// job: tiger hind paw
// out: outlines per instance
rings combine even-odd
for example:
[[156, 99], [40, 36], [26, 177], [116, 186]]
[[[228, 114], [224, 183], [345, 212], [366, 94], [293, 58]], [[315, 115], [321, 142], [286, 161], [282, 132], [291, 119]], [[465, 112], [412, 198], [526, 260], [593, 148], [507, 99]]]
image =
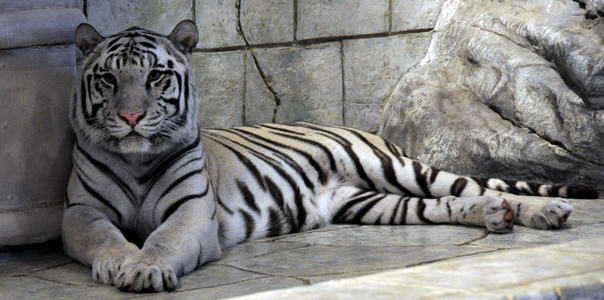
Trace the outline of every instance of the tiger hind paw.
[[484, 206], [485, 218], [485, 225], [489, 232], [500, 233], [508, 233], [512, 231], [514, 224], [514, 212], [509, 202], [499, 197], [489, 196], [486, 205]]

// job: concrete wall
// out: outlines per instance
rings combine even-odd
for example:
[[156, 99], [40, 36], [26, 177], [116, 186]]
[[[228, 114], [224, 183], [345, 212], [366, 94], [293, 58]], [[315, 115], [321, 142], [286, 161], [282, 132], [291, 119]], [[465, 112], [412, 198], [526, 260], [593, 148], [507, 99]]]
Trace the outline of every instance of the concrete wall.
[[75, 77], [76, 50], [73, 44], [73, 33], [77, 25], [85, 19], [83, 13], [74, 7], [75, 1], [30, 0], [10, 1], [0, 0], [0, 95], [3, 103], [0, 109], [0, 246], [42, 242], [59, 236], [64, 196], [71, 165], [71, 151], [73, 139], [68, 120], [68, 95]]
[[198, 25], [200, 39], [192, 59], [192, 65], [197, 75], [201, 101], [200, 124], [204, 127], [220, 127], [269, 122], [307, 121], [326, 124], [346, 125], [374, 132], [379, 128], [382, 105], [403, 74], [425, 54], [442, 1], [398, 0], [169, 0], [153, 1], [90, 0], [77, 3], [88, 17], [88, 21], [103, 35], [108, 35], [132, 26], [137, 26], [168, 34], [181, 19], [193, 19]]

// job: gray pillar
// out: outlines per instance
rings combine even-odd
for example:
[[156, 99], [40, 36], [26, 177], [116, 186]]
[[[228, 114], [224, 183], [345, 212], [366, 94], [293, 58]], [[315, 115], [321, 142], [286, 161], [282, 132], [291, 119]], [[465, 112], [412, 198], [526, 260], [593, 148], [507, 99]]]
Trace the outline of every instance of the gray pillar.
[[70, 91], [74, 81], [76, 69], [76, 51], [73, 43], [75, 29], [79, 23], [86, 22], [83, 13], [65, 1], [0, 1], [0, 80], [0, 184], [0, 246], [39, 243], [60, 236], [64, 196], [71, 167], [71, 151], [74, 139], [69, 124], [68, 115]]

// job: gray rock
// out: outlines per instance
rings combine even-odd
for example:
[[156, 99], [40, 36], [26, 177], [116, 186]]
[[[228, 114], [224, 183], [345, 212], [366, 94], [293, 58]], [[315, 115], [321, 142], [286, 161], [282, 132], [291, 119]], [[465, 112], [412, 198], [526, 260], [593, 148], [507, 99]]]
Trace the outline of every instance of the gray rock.
[[294, 40], [294, 0], [247, 0], [241, 2], [241, 7], [240, 20], [243, 33], [249, 44], [264, 44], [290, 42]]
[[236, 6], [239, 0], [195, 0], [196, 14], [196, 21], [199, 32], [199, 41], [197, 45], [200, 48], [217, 48], [235, 46], [241, 46], [245, 45], [244, 38], [237, 32], [238, 20], [238, 10]]
[[337, 0], [333, 1], [317, 0], [306, 0], [304, 1], [298, 1], [298, 25], [297, 36], [298, 40], [310, 39], [324, 37], [356, 35], [388, 32], [389, 18], [389, 0], [383, 0], [368, 1], [364, 0]]
[[245, 72], [244, 59], [245, 53], [241, 51], [236, 51], [232, 52], [206, 53], [194, 53], [190, 60], [190, 65], [195, 74], [198, 90], [199, 106], [198, 123], [201, 128], [228, 127], [239, 126], [243, 125], [243, 118], [244, 108], [243, 104]]
[[388, 99], [402, 75], [406, 73], [409, 68], [415, 64], [425, 55], [431, 38], [431, 34], [417, 34], [399, 35], [381, 38], [343, 40], [343, 53], [345, 96], [345, 125], [372, 132], [378, 131], [384, 101]]
[[380, 132], [384, 137], [402, 146], [407, 154], [422, 161], [449, 171], [469, 175], [561, 183], [579, 183], [591, 185], [604, 191], [604, 150], [604, 128], [602, 121], [602, 110], [604, 106], [603, 44], [604, 24], [586, 19], [586, 11], [574, 2], [508, 1], [503, 3], [487, 0], [460, 1], [450, 0], [445, 3], [435, 29], [434, 38], [427, 54], [420, 63], [406, 74], [385, 106]]
[[392, 0], [392, 32], [427, 29], [433, 29], [440, 12], [441, 7], [444, 0], [429, 1], [419, 0]]
[[[251, 50], [257, 61], [264, 78], [260, 77], [265, 86], [262, 85], [257, 75], [247, 75], [254, 81], [248, 88], [258, 88], [259, 90], [246, 93], [246, 123], [251, 124], [258, 120], [267, 121], [285, 122], [306, 121], [317, 123], [339, 125], [343, 124], [342, 99], [342, 81], [340, 47], [340, 43], [327, 43], [319, 45], [284, 48], [275, 48]], [[270, 90], [273, 97], [273, 103], [270, 103], [270, 96], [266, 93], [266, 89]], [[260, 95], [262, 98], [253, 98], [247, 97], [250, 94]], [[248, 67], [253, 72], [256, 67], [254, 64], [252, 68]], [[262, 108], [262, 110], [251, 108], [256, 106]]]
[[182, 19], [192, 19], [192, 4], [191, 0], [170, 0], [148, 1], [138, 0], [128, 1], [111, 0], [107, 1], [87, 1], [87, 11], [88, 23], [92, 25], [100, 34], [104, 36], [113, 34], [133, 26], [135, 26], [155, 31], [159, 33], [167, 35]]

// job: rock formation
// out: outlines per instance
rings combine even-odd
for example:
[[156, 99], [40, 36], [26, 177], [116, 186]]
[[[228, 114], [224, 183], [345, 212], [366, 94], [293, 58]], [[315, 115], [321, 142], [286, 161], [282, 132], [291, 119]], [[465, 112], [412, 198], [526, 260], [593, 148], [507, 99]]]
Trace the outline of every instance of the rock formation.
[[604, 13], [604, 1], [524, 0], [499, 1], [491, 0], [451, 0], [444, 3], [435, 28], [435, 33], [427, 55], [403, 77], [385, 105], [380, 130], [381, 135], [403, 147], [407, 155], [443, 169], [468, 175], [560, 183], [578, 183], [592, 185], [604, 191]]

